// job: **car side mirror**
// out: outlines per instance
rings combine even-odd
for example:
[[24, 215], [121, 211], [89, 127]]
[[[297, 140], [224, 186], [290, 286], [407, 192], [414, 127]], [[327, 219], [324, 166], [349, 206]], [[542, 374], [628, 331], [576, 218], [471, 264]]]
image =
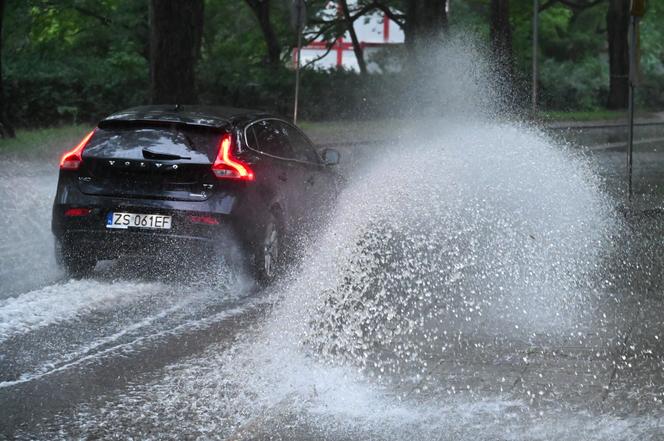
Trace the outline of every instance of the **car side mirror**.
[[339, 164], [341, 155], [337, 150], [329, 148], [322, 150], [322, 157], [323, 163], [327, 166], [333, 166]]

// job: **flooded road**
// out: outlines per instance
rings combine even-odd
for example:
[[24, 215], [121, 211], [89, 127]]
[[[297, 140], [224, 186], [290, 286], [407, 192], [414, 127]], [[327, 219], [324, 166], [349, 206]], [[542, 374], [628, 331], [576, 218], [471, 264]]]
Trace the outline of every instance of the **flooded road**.
[[[664, 224], [658, 214], [621, 215], [622, 155], [611, 147], [586, 151], [553, 141], [543, 133], [516, 125], [486, 124], [467, 130], [467, 125], [449, 124], [408, 155], [412, 167], [403, 170], [403, 144], [344, 146], [350, 182], [332, 222], [305, 248], [309, 250], [285, 278], [266, 290], [259, 290], [249, 277], [222, 264], [210, 274], [187, 268], [156, 269], [127, 262], [103, 262], [89, 280], [65, 280], [53, 261], [49, 222], [56, 177], [56, 164], [25, 158], [9, 158], [0, 165], [0, 286], [0, 439], [287, 439], [566, 440], [573, 439], [606, 440], [660, 439], [664, 430], [663, 240]], [[650, 167], [639, 178], [646, 208], [659, 206], [656, 187], [664, 161], [654, 147], [643, 153]]]

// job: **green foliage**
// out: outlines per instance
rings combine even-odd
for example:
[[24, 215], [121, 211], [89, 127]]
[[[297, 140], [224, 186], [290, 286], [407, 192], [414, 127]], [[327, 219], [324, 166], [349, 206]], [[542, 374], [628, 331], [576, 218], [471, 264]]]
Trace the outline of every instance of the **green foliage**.
[[[604, 108], [608, 91], [608, 61], [606, 28], [607, 0], [589, 8], [572, 10], [559, 2], [540, 12], [540, 43], [539, 47], [540, 75], [539, 81], [544, 109], [567, 109], [588, 110]], [[650, 108], [661, 108], [664, 104], [664, 1], [650, 1], [647, 13], [643, 21], [641, 30], [642, 46], [641, 58], [644, 83], [637, 95], [638, 104]], [[510, 0], [510, 7], [515, 65], [518, 77], [530, 81], [532, 65], [532, 30], [533, 0]], [[453, 26], [462, 27], [469, 30], [482, 41], [488, 42], [489, 28], [489, 0], [451, 0], [451, 22]], [[540, 5], [548, 3], [542, 0]]]
[[[148, 2], [143, 0], [7, 0], [3, 47], [3, 69], [6, 103], [11, 120], [19, 126], [40, 126], [93, 121], [116, 110], [149, 102], [149, 39]], [[290, 0], [272, 0], [272, 23], [282, 49], [282, 66], [270, 66], [267, 59], [267, 48], [256, 18], [243, 0], [206, 0], [204, 36], [197, 71], [199, 98], [205, 103], [262, 108], [288, 115], [291, 111], [294, 75], [288, 64], [296, 38], [290, 19]], [[592, 110], [604, 107], [608, 85], [608, 68], [606, 38], [607, 1], [590, 8], [573, 10], [559, 3], [540, 13], [540, 84], [544, 108]], [[380, 117], [392, 115], [400, 91], [398, 74], [372, 75], [365, 78], [351, 72], [305, 70], [302, 83], [302, 117], [312, 119], [354, 117], [358, 115]], [[637, 96], [640, 104], [653, 108], [664, 106], [664, 1], [650, 1], [641, 34], [643, 84]], [[527, 90], [532, 60], [532, 0], [510, 0], [515, 68], [523, 90]], [[450, 0], [450, 27], [457, 32], [461, 30], [488, 44], [490, 0]], [[318, 20], [316, 13], [326, 4], [327, 0], [309, 0], [307, 4], [310, 25]], [[382, 0], [400, 11], [405, 11], [405, 0]], [[344, 28], [337, 26], [329, 29], [328, 35], [337, 35]], [[359, 0], [359, 7], [369, 4], [374, 0]]]
[[35, 60], [28, 56], [16, 59], [6, 68], [6, 81], [9, 87], [6, 93], [8, 112], [19, 125], [41, 125], [65, 122], [91, 121], [124, 107], [145, 103], [147, 99], [148, 76], [147, 63], [139, 55], [122, 53], [110, 53], [107, 59], [101, 59], [90, 57], [72, 58], [66, 61], [48, 59], [39, 61], [39, 69], [35, 69]]
[[7, 112], [18, 126], [47, 125], [63, 122], [91, 121], [124, 107], [146, 103], [148, 86], [148, 64], [146, 58], [147, 8], [132, 0], [107, 0], [101, 1], [63, 0], [56, 2], [42, 0], [16, 1], [9, 3], [5, 19], [6, 29], [3, 58]]
[[[601, 3], [593, 7], [579, 10], [573, 10], [561, 4], [557, 4], [540, 12], [540, 36], [539, 43], [541, 106], [545, 109], [574, 110], [590, 110], [604, 107], [608, 90], [608, 56], [606, 52], [606, 19], [607, 3]], [[518, 18], [515, 22], [515, 57], [518, 69], [528, 77], [531, 73], [532, 53], [532, 0], [516, 0], [521, 12], [515, 14]]]
[[603, 107], [608, 93], [608, 63], [598, 57], [586, 57], [577, 61], [568, 60], [560, 62], [550, 58], [545, 59], [541, 66], [542, 100], [543, 107], [547, 109], [572, 110], [591, 110]]
[[647, 106], [651, 108], [661, 107], [664, 102], [664, 4], [660, 1], [650, 1], [648, 4], [648, 9], [641, 23], [640, 42], [640, 63], [643, 81], [637, 93], [637, 98]]
[[488, 41], [489, 37], [489, 27], [488, 23], [489, 15], [489, 2], [485, 0], [449, 0], [450, 15], [449, 18], [451, 27], [461, 28], [483, 41]]

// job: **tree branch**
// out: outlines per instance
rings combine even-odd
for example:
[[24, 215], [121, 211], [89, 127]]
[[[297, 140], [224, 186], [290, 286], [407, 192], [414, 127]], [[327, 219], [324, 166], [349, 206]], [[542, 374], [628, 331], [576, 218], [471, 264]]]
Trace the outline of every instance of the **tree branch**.
[[72, 4], [67, 5], [57, 4], [56, 2], [47, 0], [42, 3], [47, 7], [45, 8], [50, 8], [56, 10], [64, 8], [68, 8], [76, 12], [81, 15], [93, 18], [97, 20], [107, 27], [114, 23], [111, 19], [96, 12], [80, 6]]
[[375, 5], [375, 9], [378, 9], [384, 13], [389, 19], [393, 21], [401, 28], [403, 28], [405, 24], [405, 15], [401, 14], [396, 14], [391, 11], [389, 7], [376, 1], [372, 3], [374, 7]]
[[358, 62], [358, 66], [362, 75], [366, 75], [368, 73], [363, 51], [356, 33], [355, 31], [354, 24], [350, 19], [351, 17], [349, 9], [347, 0], [339, 0], [342, 10], [344, 18], [347, 22], [347, 31], [350, 33], [354, 53], [357, 61]]
[[301, 67], [303, 68], [303, 69], [308, 67], [309, 66], [326, 57], [332, 50], [339, 38], [339, 36], [337, 36], [333, 41], [326, 46], [326, 52], [321, 55], [311, 60]]
[[[323, 25], [317, 32], [313, 33], [313, 38], [309, 38], [308, 42], [314, 41], [336, 26], [341, 27], [341, 36], [346, 30], [346, 26], [344, 26], [344, 21], [343, 17], [337, 17], [337, 18], [329, 21], [321, 20], [311, 20], [312, 23]], [[370, 12], [376, 9], [381, 9], [377, 1], [374, 1], [358, 10], [348, 18], [347, 22], [353, 23], [360, 18]]]

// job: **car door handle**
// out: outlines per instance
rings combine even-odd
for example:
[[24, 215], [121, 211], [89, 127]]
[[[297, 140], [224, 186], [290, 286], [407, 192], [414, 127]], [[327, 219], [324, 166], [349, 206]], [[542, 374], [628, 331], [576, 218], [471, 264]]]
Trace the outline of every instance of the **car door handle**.
[[279, 174], [281, 175], [278, 175], [278, 179], [284, 182], [287, 182], [288, 180], [288, 179], [287, 175], [283, 174]]

